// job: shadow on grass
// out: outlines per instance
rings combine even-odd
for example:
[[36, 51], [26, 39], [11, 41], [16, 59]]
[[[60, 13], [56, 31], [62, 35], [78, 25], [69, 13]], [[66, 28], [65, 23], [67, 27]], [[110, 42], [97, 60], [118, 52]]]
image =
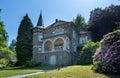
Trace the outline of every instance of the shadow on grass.
[[105, 75], [109, 78], [120, 78], [120, 75], [114, 74], [103, 74]]
[[[104, 73], [100, 73], [98, 74], [102, 74], [106, 76], [108, 77], [106, 78], [120, 78], [120, 75], [118, 74], [110, 74]], [[97, 73], [99, 72], [95, 72], [93, 73]]]

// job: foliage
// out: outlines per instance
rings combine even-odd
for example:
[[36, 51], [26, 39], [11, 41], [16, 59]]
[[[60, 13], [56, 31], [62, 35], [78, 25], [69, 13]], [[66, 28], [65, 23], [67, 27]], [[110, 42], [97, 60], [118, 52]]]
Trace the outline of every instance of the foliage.
[[85, 29], [87, 28], [87, 24], [86, 24], [84, 19], [79, 13], [73, 21], [74, 24], [77, 29], [77, 31], [80, 31], [81, 27], [83, 29]]
[[102, 70], [102, 64], [99, 62], [94, 62], [93, 65], [92, 70], [94, 70], [96, 72], [102, 73], [101, 68]]
[[0, 47], [6, 47], [7, 46], [7, 42], [6, 44], [7, 41], [6, 38], [7, 33], [4, 27], [4, 25], [3, 21], [0, 20]]
[[93, 41], [97, 42], [95, 41], [99, 41], [104, 37], [102, 36], [110, 32], [111, 32], [120, 25], [117, 24], [120, 22], [120, 5], [115, 6], [113, 5], [110, 6], [103, 9], [99, 8], [97, 8], [92, 11], [91, 12], [89, 22], [89, 29], [87, 29], [91, 31]]
[[64, 68], [61, 68], [61, 70], [56, 70], [49, 72], [48, 72], [41, 74], [31, 76], [25, 77], [28, 78], [119, 78], [120, 76], [120, 75], [107, 75], [96, 73], [91, 70], [91, 66], [84, 66], [77, 65], [73, 66], [69, 66]]
[[[120, 74], [120, 31], [116, 31], [114, 32], [108, 33], [108, 34], [104, 36], [104, 38], [101, 42], [101, 46], [96, 52], [94, 55], [94, 57], [93, 61], [95, 62], [99, 62], [101, 64], [99, 66], [95, 64], [94, 65], [93, 69], [95, 69], [95, 71], [99, 71], [107, 73], [111, 73], [114, 74], [112, 73]], [[96, 66], [99, 68], [94, 67]], [[100, 68], [102, 69], [97, 69]]]
[[7, 60], [5, 59], [0, 59], [0, 69], [3, 68], [5, 68], [7, 64]]
[[31, 29], [33, 26], [33, 25], [27, 13], [23, 18], [21, 22], [18, 30], [18, 34], [17, 38], [16, 47], [17, 60], [18, 60], [16, 64], [17, 65], [24, 65], [26, 61], [31, 60], [32, 56], [32, 34]]
[[26, 61], [25, 65], [23, 66], [28, 67], [34, 67], [42, 65], [41, 64], [41, 62], [37, 62], [33, 60], [29, 60], [31, 61]]
[[7, 47], [5, 48], [0, 47], [0, 58], [4, 58], [9, 61], [14, 59], [15, 55], [14, 52], [13, 52], [8, 48]]
[[95, 42], [89, 41], [84, 45], [84, 46], [81, 51], [81, 53], [78, 59], [78, 64], [82, 65], [86, 65], [94, 63], [92, 61], [93, 58], [92, 57], [94, 54], [96, 50], [99, 46], [99, 42], [93, 43]]
[[9, 47], [10, 50], [14, 52], [15, 52], [16, 42], [16, 41], [17, 40], [13, 39]]
[[[5, 29], [5, 27], [3, 21], [0, 20], [0, 62], [2, 60], [3, 62], [3, 58], [6, 62], [7, 63], [1, 63], [1, 66], [0, 67], [5, 67], [9, 62], [10, 61], [13, 59], [14, 53], [8, 48], [7, 41], [7, 33]], [[0, 10], [1, 12], [1, 8]]]

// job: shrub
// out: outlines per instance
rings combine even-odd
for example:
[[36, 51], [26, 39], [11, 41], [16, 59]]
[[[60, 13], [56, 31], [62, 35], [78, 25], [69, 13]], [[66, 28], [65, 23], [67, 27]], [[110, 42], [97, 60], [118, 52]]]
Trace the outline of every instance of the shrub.
[[0, 59], [0, 69], [3, 68], [5, 68], [7, 65], [7, 60], [5, 59]]
[[42, 65], [41, 64], [41, 62], [37, 62], [33, 60], [29, 60], [31, 61], [26, 61], [25, 65], [23, 66], [28, 67], [34, 67]]
[[[100, 70], [105, 73], [120, 74], [120, 31], [114, 31], [116, 32], [112, 32], [104, 36], [103, 40], [101, 42], [101, 46], [96, 52], [94, 55], [93, 59], [94, 63], [93, 67], [94, 69], [92, 70], [96, 69], [94, 70], [100, 72], [98, 70]], [[99, 66], [100, 65], [95, 64], [95, 62], [99, 62], [101, 65], [101, 69], [99, 69]], [[97, 66], [98, 68], [94, 67]]]
[[86, 65], [91, 64], [93, 63], [92, 59], [94, 59], [92, 57], [94, 54], [96, 50], [99, 46], [99, 42], [93, 43], [95, 42], [89, 41], [85, 44], [87, 45], [83, 45], [85, 46], [83, 47], [80, 55], [78, 59], [78, 64], [82, 65]]

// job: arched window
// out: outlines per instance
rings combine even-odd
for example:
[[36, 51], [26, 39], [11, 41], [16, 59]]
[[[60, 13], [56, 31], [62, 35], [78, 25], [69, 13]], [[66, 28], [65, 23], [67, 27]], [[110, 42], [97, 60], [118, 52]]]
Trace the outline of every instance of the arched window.
[[38, 35], [38, 41], [42, 41], [42, 35]]
[[51, 51], [52, 49], [52, 42], [50, 41], [46, 41], [44, 45], [44, 50], [47, 51]]
[[63, 39], [59, 38], [55, 40], [54, 45], [54, 49], [57, 50], [63, 50], [63, 47], [64, 43]]

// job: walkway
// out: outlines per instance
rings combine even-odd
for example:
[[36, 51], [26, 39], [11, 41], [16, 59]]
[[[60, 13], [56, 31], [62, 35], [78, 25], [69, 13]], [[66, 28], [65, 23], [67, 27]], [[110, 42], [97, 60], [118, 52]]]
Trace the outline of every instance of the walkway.
[[25, 74], [13, 76], [5, 77], [6, 78], [26, 78], [24, 77], [35, 75], [40, 74], [51, 71], [55, 70], [59, 70], [58, 69], [54, 69], [52, 70], [46, 70], [33, 73]]
[[7, 77], [5, 78], [23, 78], [29, 76], [40, 74], [41, 74], [46, 72], [34, 72], [36, 73], [31, 73], [27, 74], [19, 75]]

